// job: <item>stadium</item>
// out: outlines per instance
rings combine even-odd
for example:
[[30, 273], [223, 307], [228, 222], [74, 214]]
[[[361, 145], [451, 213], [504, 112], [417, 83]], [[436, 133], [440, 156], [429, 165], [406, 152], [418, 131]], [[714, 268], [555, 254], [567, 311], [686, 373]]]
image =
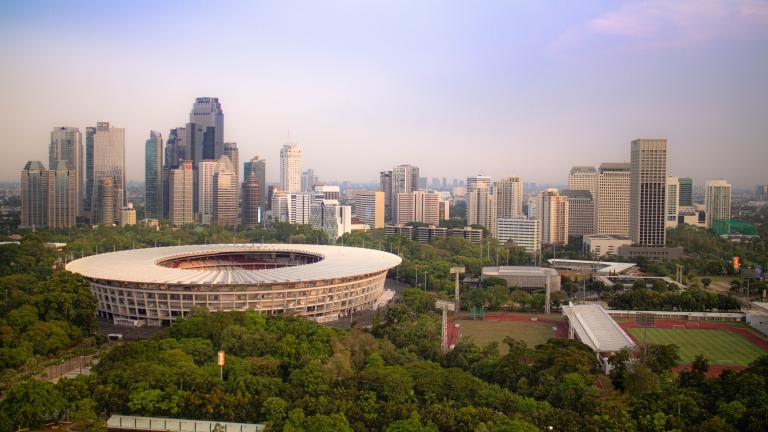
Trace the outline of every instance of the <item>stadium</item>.
[[213, 311], [255, 310], [267, 314], [287, 314], [320, 321], [330, 321], [373, 306], [384, 292], [384, 284], [388, 270], [400, 264], [402, 258], [386, 252], [360, 248], [298, 244], [217, 244], [151, 248], [120, 251], [81, 258], [67, 264], [66, 269], [87, 278], [98, 301], [98, 315], [120, 325], [140, 326], [144, 325], [157, 326], [170, 325], [173, 320], [186, 314], [194, 307], [204, 307]]

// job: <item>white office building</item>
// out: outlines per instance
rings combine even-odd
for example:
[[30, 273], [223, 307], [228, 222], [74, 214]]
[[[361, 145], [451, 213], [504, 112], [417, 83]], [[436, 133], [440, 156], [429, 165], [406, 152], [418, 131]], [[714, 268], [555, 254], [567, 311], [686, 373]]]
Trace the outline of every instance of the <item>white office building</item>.
[[516, 217], [514, 218], [499, 218], [497, 221], [497, 239], [501, 242], [511, 241], [517, 245], [525, 248], [528, 253], [537, 253], [541, 248], [541, 222], [536, 219], [530, 219], [523, 217]]

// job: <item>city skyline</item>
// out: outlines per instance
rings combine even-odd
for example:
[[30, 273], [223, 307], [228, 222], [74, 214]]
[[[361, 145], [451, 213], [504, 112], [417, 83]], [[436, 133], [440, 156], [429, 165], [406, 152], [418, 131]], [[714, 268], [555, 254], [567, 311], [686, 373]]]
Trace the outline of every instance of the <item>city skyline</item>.
[[[279, 151], [290, 135], [303, 150], [303, 162], [326, 181], [376, 182], [378, 172], [402, 163], [419, 166], [424, 177], [462, 178], [480, 172], [496, 179], [514, 175], [531, 182], [564, 184], [571, 166], [630, 161], [625, 143], [637, 138], [666, 138], [669, 143], [669, 174], [693, 178], [696, 184], [722, 176], [741, 189], [763, 183], [761, 147], [765, 146], [768, 84], [768, 57], [762, 49], [768, 41], [768, 4], [754, 1], [707, 0], [705, 7], [659, 2], [605, 4], [585, 2], [576, 9], [562, 8], [557, 13], [538, 3], [476, 7], [434, 4], [346, 5], [342, 7], [213, 4], [184, 9], [178, 4], [116, 5], [51, 3], [44, 14], [24, 3], [0, 5], [0, 32], [3, 36], [0, 52], [10, 62], [0, 75], [6, 101], [0, 112], [9, 124], [0, 164], [0, 180], [14, 181], [27, 160], [45, 160], [51, 128], [70, 125], [81, 130], [105, 120], [126, 130], [127, 180], [143, 180], [143, 145], [151, 129], [166, 135], [187, 121], [190, 103], [198, 97], [218, 97], [227, 116], [223, 141], [237, 141], [242, 161], [257, 155], [273, 162], [266, 172], [268, 183], [278, 182]], [[209, 57], [206, 68], [193, 67], [172, 78], [145, 65], [172, 61], [168, 53], [191, 43]], [[206, 25], [180, 36], [162, 26], [166, 17]], [[340, 165], [338, 156], [362, 151], [366, 156]], [[150, 37], [126, 38], [148, 27], [159, 30]], [[122, 17], [117, 20], [100, 20], [105, 14]], [[284, 31], [286, 22], [301, 32]], [[213, 37], [204, 28], [220, 27]], [[83, 22], [95, 23], [84, 32]]]

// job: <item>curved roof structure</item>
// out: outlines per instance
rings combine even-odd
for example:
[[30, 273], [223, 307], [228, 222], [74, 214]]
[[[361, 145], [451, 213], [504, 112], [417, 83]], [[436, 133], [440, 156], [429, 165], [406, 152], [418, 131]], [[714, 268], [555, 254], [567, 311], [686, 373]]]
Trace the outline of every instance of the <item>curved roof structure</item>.
[[[402, 258], [386, 252], [363, 248], [298, 244], [214, 244], [150, 248], [121, 251], [101, 254], [78, 259], [67, 264], [66, 269], [92, 279], [115, 280], [138, 283], [183, 284], [244, 285], [291, 283], [351, 277], [385, 271], [400, 264]], [[250, 253], [269, 253], [273, 252], [305, 254], [320, 258], [317, 262], [270, 269], [253, 270], [233, 267], [175, 268], [164, 266], [159, 263], [177, 259], [205, 257], [209, 254]]]

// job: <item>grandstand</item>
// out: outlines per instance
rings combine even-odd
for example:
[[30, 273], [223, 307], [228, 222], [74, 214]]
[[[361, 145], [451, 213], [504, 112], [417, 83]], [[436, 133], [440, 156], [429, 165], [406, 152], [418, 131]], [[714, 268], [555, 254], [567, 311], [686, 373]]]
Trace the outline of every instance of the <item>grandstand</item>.
[[571, 303], [567, 306], [563, 306], [563, 313], [567, 318], [569, 326], [569, 338], [576, 338], [595, 352], [607, 373], [607, 358], [614, 353], [626, 348], [635, 348], [636, 344], [628, 334], [619, 326], [602, 306], [598, 304], [585, 304], [575, 305]]

